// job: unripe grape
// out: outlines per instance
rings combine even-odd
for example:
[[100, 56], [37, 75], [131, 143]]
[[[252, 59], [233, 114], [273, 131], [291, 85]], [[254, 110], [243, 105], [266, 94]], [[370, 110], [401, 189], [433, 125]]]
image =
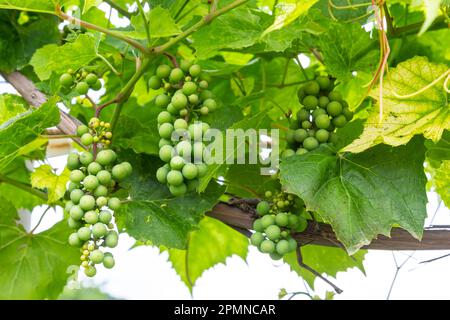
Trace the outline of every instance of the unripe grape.
[[295, 131], [290, 129], [286, 132], [286, 140], [288, 144], [293, 144], [295, 143], [294, 134], [295, 136]]
[[187, 186], [183, 183], [179, 184], [181, 185], [171, 185], [169, 186], [169, 190], [172, 195], [177, 197], [179, 196], [183, 196], [187, 191]]
[[73, 189], [70, 194], [70, 198], [74, 205], [79, 203], [81, 198], [84, 194], [84, 192], [82, 190], [78, 189]]
[[331, 132], [329, 138], [329, 142], [335, 144], [337, 144], [339, 140], [337, 134], [333, 132]]
[[296, 129], [294, 133], [294, 140], [299, 143], [303, 142], [308, 136], [308, 134], [306, 130], [304, 129]]
[[296, 227], [295, 226], [295, 231], [298, 232], [302, 232], [307, 228], [308, 224], [308, 222], [306, 218], [302, 216], [299, 216], [298, 219], [298, 223]]
[[93, 162], [89, 164], [87, 168], [88, 172], [92, 175], [98, 175], [96, 174], [102, 170], [102, 166], [98, 163], [97, 162]]
[[214, 96], [212, 92], [208, 90], [203, 90], [200, 95], [200, 99], [204, 101], [208, 99], [213, 98], [213, 96]]
[[103, 259], [103, 264], [105, 268], [110, 269], [114, 267], [115, 263], [115, 261], [112, 255], [112, 254], [107, 255], [106, 252]]
[[121, 202], [118, 198], [114, 197], [113, 197], [108, 200], [108, 206], [111, 210], [116, 211], [121, 207]]
[[352, 120], [354, 115], [352, 111], [347, 107], [344, 107], [342, 111], [342, 113], [345, 117], [347, 121], [351, 121]]
[[82, 242], [78, 236], [78, 234], [77, 233], [74, 233], [70, 234], [68, 241], [71, 246], [80, 247], [82, 244]]
[[96, 199], [96, 203], [97, 207], [101, 208], [102, 207], [107, 205], [107, 198], [105, 196], [101, 196]]
[[205, 115], [207, 115], [209, 112], [209, 108], [205, 106], [202, 106], [200, 109], [200, 114]]
[[169, 162], [174, 154], [175, 152], [173, 147], [169, 145], [168, 145], [161, 147], [161, 149], [159, 151], [159, 156], [161, 160], [165, 162]]
[[317, 128], [322, 129], [326, 129], [328, 128], [330, 124], [330, 120], [327, 114], [321, 114], [315, 118], [315, 123], [317, 127]]
[[203, 104], [205, 106], [211, 111], [212, 111], [216, 110], [217, 106], [217, 104], [215, 100], [210, 98], [206, 100], [205, 100]]
[[263, 234], [260, 232], [257, 232], [253, 233], [250, 239], [252, 244], [256, 246], [259, 246], [264, 239], [265, 239]]
[[278, 254], [276, 251], [271, 253], [268, 255], [272, 258], [271, 259], [275, 260], [279, 260], [282, 259], [282, 255]]
[[84, 187], [88, 190], [91, 191], [98, 187], [99, 183], [99, 182], [96, 176], [92, 175], [89, 175], [84, 178], [83, 183]]
[[78, 154], [74, 153], [72, 153], [68, 155], [67, 162], [67, 168], [70, 170], [74, 170], [79, 168], [81, 164], [79, 160], [79, 158]]
[[96, 74], [92, 73], [91, 73], [87, 75], [85, 81], [86, 79], [86, 83], [90, 86], [95, 85], [96, 81], [97, 83], [98, 77]]
[[297, 92], [297, 96], [299, 101], [302, 101], [303, 99], [306, 95], [303, 87], [302, 87], [300, 88], [299, 88]]
[[84, 211], [78, 205], [74, 205], [70, 210], [70, 217], [76, 221], [77, 221], [81, 220], [84, 215]]
[[77, 221], [71, 217], [69, 217], [68, 220], [68, 226], [73, 229], [79, 229], [82, 225], [81, 221]]
[[270, 209], [270, 204], [266, 201], [261, 201], [257, 204], [256, 209], [257, 213], [261, 216], [263, 216], [269, 213]]
[[321, 108], [318, 108], [314, 110], [312, 114], [312, 116], [314, 119], [320, 115], [325, 114], [327, 114], [327, 111], [326, 110]]
[[321, 90], [329, 90], [331, 86], [331, 82], [329, 78], [325, 76], [319, 76], [315, 79], [316, 81], [320, 87]]
[[122, 170], [124, 170], [126, 172], [126, 176], [132, 175], [131, 174], [133, 170], [132, 165], [130, 163], [125, 161], [120, 164], [122, 168]]
[[272, 197], [272, 192], [270, 191], [266, 191], [265, 193], [265, 197], [268, 198]]
[[185, 162], [183, 158], [179, 156], [174, 156], [170, 161], [170, 167], [175, 170], [181, 170], [185, 164]]
[[169, 123], [172, 121], [172, 115], [167, 111], [163, 111], [161, 112], [160, 112], [157, 118], [157, 120], [158, 124]]
[[96, 205], [94, 197], [90, 195], [84, 195], [80, 200], [80, 205], [79, 203], [80, 208], [86, 211], [88, 211], [94, 209], [95, 205]]
[[187, 163], [182, 169], [182, 173], [185, 178], [189, 180], [195, 179], [197, 177], [198, 173], [198, 169], [196, 165], [191, 163]]
[[86, 95], [89, 90], [89, 86], [86, 82], [82, 81], [78, 83], [75, 88], [76, 92], [80, 95]]
[[273, 241], [269, 240], [266, 240], [262, 241], [259, 247], [260, 251], [264, 253], [273, 253], [275, 250], [275, 244]]
[[337, 128], [341, 128], [344, 127], [347, 123], [347, 121], [344, 115], [340, 115], [338, 116], [332, 120], [332, 122]]
[[88, 166], [90, 163], [94, 161], [94, 157], [93, 156], [90, 152], [82, 152], [80, 155], [80, 161], [84, 166]]
[[169, 81], [172, 83], [177, 83], [181, 81], [184, 77], [184, 71], [179, 68], [174, 68], [170, 73], [169, 77]]
[[196, 164], [196, 165], [198, 169], [198, 177], [200, 177], [200, 178], [204, 176], [205, 176], [208, 171], [208, 166], [206, 164], [202, 163], [198, 164]]
[[109, 211], [105, 210], [102, 210], [99, 214], [98, 219], [101, 223], [108, 224], [110, 223], [112, 219], [112, 215]]
[[197, 190], [199, 184], [199, 180], [197, 179], [193, 179], [195, 180], [191, 180], [187, 181], [186, 185], [187, 187], [187, 191], [190, 192]]
[[297, 120], [300, 122], [304, 121], [309, 120], [310, 115], [309, 111], [304, 108], [301, 108], [297, 113]]
[[200, 76], [201, 72], [202, 72], [202, 68], [199, 65], [195, 64], [193, 65], [189, 68], [189, 72], [191, 76], [195, 78], [199, 76]]
[[170, 75], [171, 69], [171, 67], [167, 65], [163, 64], [164, 65], [159, 65], [156, 70], [156, 76], [157, 76], [161, 79], [166, 78]]
[[119, 181], [125, 179], [128, 175], [127, 168], [126, 170], [122, 164], [118, 164], [113, 167], [111, 172], [114, 179]]
[[260, 219], [261, 221], [261, 226], [263, 229], [264, 230], [271, 225], [273, 225], [275, 224], [275, 220], [274, 216], [270, 215], [265, 215]]
[[257, 232], [263, 232], [264, 230], [264, 228], [262, 224], [261, 219], [256, 219], [253, 223], [253, 230], [255, 230]]
[[172, 103], [169, 103], [166, 109], [171, 115], [175, 115], [175, 116], [179, 114], [179, 110], [174, 107]]
[[306, 120], [301, 123], [302, 128], [306, 130], [306, 129], [310, 129], [312, 127], [312, 123], [309, 121]]
[[329, 132], [327, 130], [323, 129], [320, 129], [316, 132], [315, 137], [319, 143], [324, 143], [328, 141], [329, 137]]
[[318, 105], [318, 100], [315, 96], [311, 95], [309, 95], [305, 97], [302, 102], [306, 109], [312, 110], [316, 108]]
[[160, 107], [166, 107], [170, 102], [170, 98], [165, 94], [159, 94], [155, 99], [155, 104]]
[[66, 87], [71, 87], [73, 83], [73, 78], [70, 73], [65, 73], [61, 75], [59, 79], [61, 86]]
[[86, 223], [90, 224], [94, 224], [98, 222], [98, 214], [94, 211], [91, 210], [91, 211], [86, 212], [84, 215], [84, 219]]
[[172, 142], [170, 140], [164, 139], [160, 139], [159, 142], [158, 146], [160, 147], [158, 148], [161, 148], [166, 145], [172, 146]]
[[76, 205], [71, 201], [70, 200], [66, 202], [65, 205], [65, 211], [68, 212], [70, 211], [71, 207], [73, 207], [73, 205]]
[[111, 181], [111, 175], [109, 171], [105, 170], [102, 170], [98, 172], [96, 176], [98, 180], [99, 183], [103, 185], [109, 185], [109, 184]]
[[91, 237], [91, 230], [87, 227], [81, 227], [77, 232], [77, 234], [80, 240], [85, 241], [89, 240]]
[[189, 95], [188, 99], [191, 104], [196, 105], [198, 103], [199, 99], [198, 95], [196, 94], [192, 94], [190, 95]]
[[197, 85], [193, 82], [185, 82], [183, 86], [182, 91], [186, 96], [189, 96], [195, 93], [196, 93], [197, 89]]
[[90, 277], [94, 277], [96, 275], [97, 271], [95, 267], [90, 265], [88, 265], [84, 271], [86, 276]]
[[286, 227], [288, 225], [289, 221], [288, 215], [287, 214], [282, 212], [283, 213], [278, 213], [275, 217], [275, 221], [276, 225], [280, 226], [281, 227]]
[[94, 128], [94, 129], [100, 126], [100, 120], [96, 117], [94, 117], [90, 119], [89, 123], [89, 127]]
[[289, 243], [289, 252], [292, 252], [296, 250], [298, 244], [297, 244], [296, 240], [291, 237], [287, 240]]
[[94, 191], [93, 193], [96, 198], [102, 197], [106, 197], [108, 194], [108, 188], [102, 185], [99, 185]]
[[186, 120], [182, 119], [178, 119], [176, 120], [175, 120], [174, 124], [174, 128], [177, 129], [183, 129], [187, 130], [188, 128], [188, 124]]
[[149, 88], [154, 89], [152, 90], [156, 90], [160, 88], [161, 88], [162, 83], [161, 79], [157, 76], [151, 76], [149, 79], [148, 84]]
[[320, 85], [315, 81], [310, 81], [304, 86], [304, 90], [307, 95], [318, 95], [320, 91]]
[[92, 229], [92, 233], [95, 238], [100, 238], [104, 237], [107, 233], [107, 229], [105, 225], [106, 224], [100, 223], [102, 222], [97, 222], [97, 223], [93, 225]]
[[166, 139], [170, 139], [174, 130], [174, 128], [172, 124], [170, 123], [163, 123], [159, 128], [158, 132], [159, 132], [160, 137]]
[[92, 90], [97, 91], [101, 89], [102, 88], [102, 84], [99, 78], [95, 83], [96, 84], [91, 85], [91, 89], [94, 89]]
[[95, 264], [99, 264], [103, 262], [104, 255], [103, 252], [97, 249], [91, 252], [89, 257], [91, 262]]
[[187, 157], [191, 155], [192, 151], [192, 147], [191, 143], [185, 140], [183, 140], [176, 145], [175, 150], [176, 148], [176, 153], [182, 157]]
[[285, 149], [282, 154], [281, 157], [282, 159], [286, 159], [294, 155], [295, 155], [295, 151], [291, 149]]
[[205, 80], [203, 80], [199, 82], [199, 87], [202, 89], [207, 89], [209, 85], [207, 81]]
[[182, 93], [177, 93], [172, 97], [171, 102], [175, 109], [180, 110], [186, 107], [188, 102], [186, 95], [185, 95]]
[[276, 245], [276, 251], [278, 254], [282, 256], [290, 252], [290, 245], [288, 241], [286, 240], [280, 240]]
[[109, 150], [104, 150], [100, 151], [97, 155], [96, 161], [100, 164], [104, 166], [108, 166], [115, 162], [117, 158], [117, 157], [116, 153], [112, 150], [108, 149]]
[[327, 96], [322, 96], [320, 97], [319, 97], [318, 101], [318, 105], [320, 108], [324, 108], [324, 110], [330, 101]]
[[163, 166], [158, 169], [156, 173], [156, 177], [159, 182], [163, 184], [167, 183], [167, 175], [169, 171], [169, 169]]
[[180, 63], [180, 67], [184, 72], [188, 72], [190, 67], [192, 66], [193, 62], [188, 60], [183, 59]]
[[265, 230], [266, 236], [271, 240], [275, 241], [279, 239], [281, 235], [281, 231], [279, 227], [276, 225], [269, 225]]
[[289, 227], [291, 228], [295, 228], [298, 224], [299, 222], [299, 218], [295, 215], [291, 214], [288, 216], [289, 220]]
[[171, 170], [167, 175], [167, 183], [173, 186], [177, 186], [182, 184], [184, 180], [183, 176], [181, 172], [176, 170]]
[[327, 106], [327, 110], [328, 114], [334, 117], [335, 117], [341, 114], [343, 108], [341, 104], [337, 101], [331, 101]]
[[119, 237], [116, 231], [112, 230], [108, 232], [105, 238], [105, 245], [110, 248], [112, 248], [116, 247], [118, 243], [118, 239]]
[[303, 147], [308, 150], [310, 151], [316, 149], [319, 145], [318, 141], [313, 137], [307, 137], [303, 142]]
[[331, 102], [332, 101], [340, 101], [338, 102], [342, 101], [342, 96], [339, 92], [335, 91], [331, 91], [333, 92], [330, 92], [328, 96]]
[[212, 80], [212, 78], [210, 74], [206, 72], [202, 72], [199, 77], [200, 80], [203, 81], [211, 82]]

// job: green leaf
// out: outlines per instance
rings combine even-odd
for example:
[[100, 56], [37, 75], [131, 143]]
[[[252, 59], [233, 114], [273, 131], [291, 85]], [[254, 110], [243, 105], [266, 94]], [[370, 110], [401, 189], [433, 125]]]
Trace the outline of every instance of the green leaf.
[[331, 224], [338, 238], [344, 245], [351, 255], [363, 246], [368, 244], [379, 234], [389, 236], [391, 228], [395, 224], [405, 229], [418, 239], [422, 237], [424, 221], [426, 217], [426, 179], [423, 168], [424, 156], [423, 139], [416, 138], [407, 145], [394, 148], [384, 145], [377, 146], [359, 154], [344, 154], [336, 156], [327, 146], [322, 147], [316, 151], [300, 156], [294, 156], [283, 161], [280, 166], [281, 178], [282, 185], [290, 192], [296, 194], [304, 200], [309, 211], [317, 212], [324, 221]]
[[429, 140], [425, 141], [425, 145], [427, 149], [426, 155], [429, 159], [437, 161], [446, 160], [450, 160], [450, 131], [446, 130], [439, 141], [435, 143]]
[[67, 43], [61, 46], [51, 45], [47, 45], [36, 51], [31, 60], [30, 63], [41, 80], [48, 80], [53, 72], [61, 74], [69, 69], [77, 70], [82, 67], [88, 65], [91, 61], [97, 57], [95, 46], [95, 39], [91, 36], [87, 34], [82, 34], [72, 43]]
[[426, 32], [427, 30], [432, 24], [436, 18], [440, 15], [440, 10], [441, 4], [445, 1], [441, 0], [422, 0], [420, 1], [415, 1], [413, 4], [414, 7], [421, 6], [425, 12], [425, 19], [423, 24], [419, 32], [419, 36]]
[[0, 261], [0, 299], [55, 299], [61, 292], [69, 275], [68, 267], [79, 263], [79, 250], [67, 245], [67, 238], [70, 232], [65, 221], [61, 222], [44, 232], [37, 234], [28, 234], [21, 226], [17, 226], [15, 222], [17, 218], [16, 211], [9, 201], [1, 196], [0, 201], [0, 209], [2, 213], [0, 217]]
[[433, 182], [437, 192], [445, 204], [449, 209], [450, 205], [450, 160], [445, 160], [437, 170], [436, 168], [433, 178]]
[[[447, 95], [443, 88], [444, 78], [428, 89], [412, 97], [406, 98], [399, 98], [395, 95], [406, 95], [414, 93], [428, 85], [448, 70], [447, 66], [430, 63], [425, 57], [416, 57], [400, 64], [395, 68], [391, 69], [384, 82], [382, 119], [379, 118], [380, 110], [380, 104], [371, 112], [366, 122], [363, 134], [351, 144], [345, 148], [346, 151], [355, 152], [360, 152], [380, 143], [396, 146], [407, 143], [414, 135], [422, 134], [427, 138], [436, 142], [440, 139], [445, 129], [450, 129], [450, 111], [447, 100]], [[377, 87], [371, 94], [377, 100], [379, 92]]]
[[60, 120], [58, 108], [56, 106], [56, 99], [51, 99], [37, 109], [27, 111], [11, 119], [0, 126], [0, 171], [6, 167], [12, 161], [19, 156], [27, 154], [41, 147], [46, 143], [46, 139], [39, 138], [39, 135], [47, 128], [57, 125]]
[[[367, 250], [360, 250], [352, 256], [349, 256], [346, 251], [341, 248], [337, 248], [312, 245], [302, 246], [301, 249], [303, 263], [310, 267], [321, 274], [325, 274], [334, 278], [340, 272], [344, 272], [351, 268], [357, 268], [365, 274], [363, 263]], [[307, 282], [310, 287], [314, 290], [314, 282], [316, 278], [311, 272], [301, 267], [298, 262], [296, 252], [293, 252], [286, 255], [283, 260], [290, 266], [291, 270], [295, 272]]]
[[125, 228], [126, 232], [138, 240], [144, 242], [149, 240], [155, 245], [162, 245], [171, 248], [185, 249], [188, 233], [196, 228], [204, 213], [211, 209], [218, 201], [219, 197], [223, 194], [224, 188], [213, 182], [203, 194], [189, 193], [182, 197], [175, 198], [171, 196], [166, 186], [157, 182], [155, 176], [157, 168], [162, 165], [156, 158], [141, 155], [138, 160], [129, 159], [133, 166], [133, 175], [124, 186], [129, 188], [131, 201], [122, 207], [116, 215], [117, 222], [120, 228]]
[[16, 95], [8, 94], [0, 95], [0, 125], [11, 118], [15, 117], [17, 115], [26, 111], [29, 107], [28, 103], [21, 97]]
[[82, 14], [84, 14], [86, 13], [93, 7], [99, 6], [103, 1], [101, 0], [85, 0], [84, 3]]
[[169, 258], [174, 268], [191, 292], [198, 278], [200, 278], [203, 272], [220, 263], [225, 263], [227, 258], [235, 254], [245, 260], [248, 252], [248, 239], [244, 236], [221, 222], [212, 218], [206, 217], [200, 221], [198, 230], [192, 232], [189, 237], [188, 245], [186, 250], [173, 249], [169, 249]]
[[55, 4], [61, 1], [51, 0], [0, 0], [0, 9], [12, 9], [17, 10], [30, 11], [46, 13], [55, 13]]
[[40, 165], [31, 175], [31, 181], [32, 187], [48, 191], [48, 203], [50, 204], [55, 203], [63, 197], [66, 191], [66, 185], [69, 180], [70, 171], [66, 167], [60, 175], [55, 174], [53, 168], [49, 165]]

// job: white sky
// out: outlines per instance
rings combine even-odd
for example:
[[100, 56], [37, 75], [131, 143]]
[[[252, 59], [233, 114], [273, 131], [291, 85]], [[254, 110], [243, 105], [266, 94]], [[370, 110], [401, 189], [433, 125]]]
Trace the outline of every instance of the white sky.
[[[167, 260], [167, 253], [159, 254], [157, 249], [152, 247], [140, 247], [130, 250], [135, 240], [126, 235], [121, 235], [118, 247], [112, 250], [116, 258], [116, 265], [111, 271], [100, 267], [94, 280], [80, 276], [81, 283], [86, 286], [97, 285], [115, 297], [130, 299], [276, 299], [280, 288], [286, 288], [287, 292], [305, 291], [305, 283], [294, 272], [290, 272], [287, 265], [278, 261], [272, 261], [269, 257], [258, 252], [255, 248], [251, 247], [246, 263], [238, 257], [227, 258], [227, 265], [219, 265], [205, 272], [198, 281], [192, 296], [184, 285]], [[418, 263], [450, 252], [450, 251], [421, 251], [414, 254], [400, 271], [390, 296], [391, 299], [450, 299], [450, 257], [426, 264]], [[393, 258], [394, 254], [398, 264], [402, 264], [412, 252], [369, 251], [364, 262], [366, 277], [357, 269], [339, 273], [336, 279], [329, 279], [345, 291], [340, 295], [336, 295], [334, 299], [386, 299], [396, 270], [396, 266]], [[62, 218], [62, 211], [53, 214], [49, 211], [37, 231], [45, 230]], [[450, 210], [441, 205], [432, 224], [450, 224]], [[430, 192], [428, 210], [430, 217], [434, 216], [437, 205], [437, 196]], [[316, 293], [322, 296], [331, 288], [320, 279], [316, 279]], [[65, 157], [50, 158], [51, 165], [61, 169], [65, 164]], [[31, 226], [37, 223], [44, 208], [33, 211]], [[15, 92], [11, 87], [3, 83], [0, 77], [0, 93]], [[113, 22], [117, 25], [124, 25], [124, 20], [120, 21], [113, 12]], [[304, 299], [304, 295], [293, 299]], [[100, 7], [106, 9], [105, 4]], [[429, 218], [427, 224], [431, 223]]]

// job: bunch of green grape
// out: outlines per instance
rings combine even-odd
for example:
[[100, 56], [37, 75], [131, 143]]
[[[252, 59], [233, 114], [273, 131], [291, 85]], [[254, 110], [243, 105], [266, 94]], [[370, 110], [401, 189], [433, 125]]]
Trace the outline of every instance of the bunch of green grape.
[[96, 74], [82, 69], [76, 72], [70, 68], [68, 71], [60, 76], [59, 80], [61, 87], [61, 92], [68, 95], [71, 91], [75, 91], [79, 96], [86, 95], [90, 89], [97, 91], [102, 88], [102, 84], [100, 80]]
[[149, 80], [149, 87], [153, 89], [163, 88], [164, 92], [155, 98], [156, 105], [165, 109], [159, 113], [157, 119], [160, 138], [159, 145], [159, 156], [166, 164], [157, 170], [156, 177], [159, 182], [167, 185], [172, 195], [181, 196], [188, 192], [196, 190], [199, 179], [207, 173], [207, 166], [203, 161], [203, 154], [205, 149], [204, 136], [210, 128], [206, 122], [199, 121], [201, 117], [217, 109], [217, 104], [211, 91], [207, 89], [209, 85], [209, 76], [203, 72], [200, 66], [187, 61], [182, 61], [179, 67], [173, 68], [164, 64], [158, 66], [155, 74]]
[[112, 132], [110, 131], [111, 125], [110, 123], [102, 121], [96, 117], [92, 117], [89, 122], [89, 127], [85, 125], [82, 125], [77, 128], [77, 134], [80, 138], [81, 143], [86, 146], [90, 146], [95, 143], [101, 143], [104, 145], [110, 145], [112, 137]]
[[[71, 153], [67, 160], [67, 168], [71, 170], [68, 188], [69, 199], [65, 205], [65, 212], [69, 214], [68, 223], [69, 227], [76, 230], [69, 237], [68, 241], [71, 246], [80, 247], [81, 255], [80, 259], [86, 275], [90, 277], [94, 277], [97, 271], [95, 265], [102, 264], [107, 268], [112, 268], [115, 264], [112, 253], [103, 251], [102, 247], [113, 248], [117, 246], [119, 237], [113, 222], [113, 213], [121, 207], [121, 200], [111, 195], [118, 190], [118, 183], [129, 176], [132, 171], [132, 166], [127, 162], [117, 163], [117, 155], [112, 149], [101, 149], [96, 156], [90, 150], [79, 153]], [[90, 128], [82, 124], [77, 129], [77, 134], [83, 141], [88, 140], [86, 146], [90, 145], [95, 138], [102, 139], [94, 133], [100, 125], [98, 118], [93, 118], [90, 122]], [[87, 138], [87, 134], [93, 138]]]
[[268, 253], [272, 259], [277, 260], [281, 259], [285, 254], [295, 251], [297, 247], [297, 242], [292, 238], [292, 233], [305, 231], [307, 224], [307, 219], [303, 216], [304, 208], [304, 204], [301, 199], [285, 192], [279, 192], [274, 195], [269, 190], [265, 194], [268, 201], [264, 200], [258, 203], [256, 210], [260, 218], [256, 219], [253, 224], [254, 232], [251, 237], [251, 243], [256, 246], [263, 253]]
[[335, 143], [337, 138], [335, 132], [336, 128], [343, 128], [353, 117], [353, 113], [349, 108], [347, 102], [343, 100], [342, 95], [338, 92], [334, 90], [334, 82], [329, 76], [318, 76], [313, 80], [308, 82], [298, 90], [298, 96], [300, 103], [304, 106], [297, 112], [297, 116], [291, 123], [291, 127], [286, 136], [286, 139], [289, 146], [282, 154], [282, 158], [286, 158], [295, 154], [303, 154], [319, 147], [319, 145], [327, 143]]

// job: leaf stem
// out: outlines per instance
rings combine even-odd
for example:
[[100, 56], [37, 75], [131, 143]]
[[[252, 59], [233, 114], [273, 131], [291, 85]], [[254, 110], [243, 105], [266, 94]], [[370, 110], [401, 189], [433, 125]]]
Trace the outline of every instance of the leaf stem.
[[122, 15], [130, 19], [132, 15], [134, 15], [135, 14], [128, 11], [124, 8], [123, 8], [119, 5], [110, 0], [104, 0], [104, 2], [108, 4], [111, 7], [116, 10]]
[[43, 213], [42, 214], [38, 222], [34, 228], [29, 232], [29, 234], [33, 234], [36, 229], [38, 228], [42, 221], [45, 216], [49, 210], [49, 209], [53, 207], [51, 206], [47, 206], [47, 207]]
[[47, 194], [39, 190], [32, 188], [31, 185], [21, 182], [18, 181], [5, 176], [0, 175], [0, 183], [3, 182], [9, 184], [29, 193], [34, 195], [48, 202], [48, 198]]
[[141, 15], [144, 23], [144, 26], [146, 33], [148, 44], [152, 43], [151, 42], [150, 31], [149, 22], [146, 17], [145, 12], [143, 8], [141, 2], [140, 4], [140, 0], [136, 1], [140, 15]]

